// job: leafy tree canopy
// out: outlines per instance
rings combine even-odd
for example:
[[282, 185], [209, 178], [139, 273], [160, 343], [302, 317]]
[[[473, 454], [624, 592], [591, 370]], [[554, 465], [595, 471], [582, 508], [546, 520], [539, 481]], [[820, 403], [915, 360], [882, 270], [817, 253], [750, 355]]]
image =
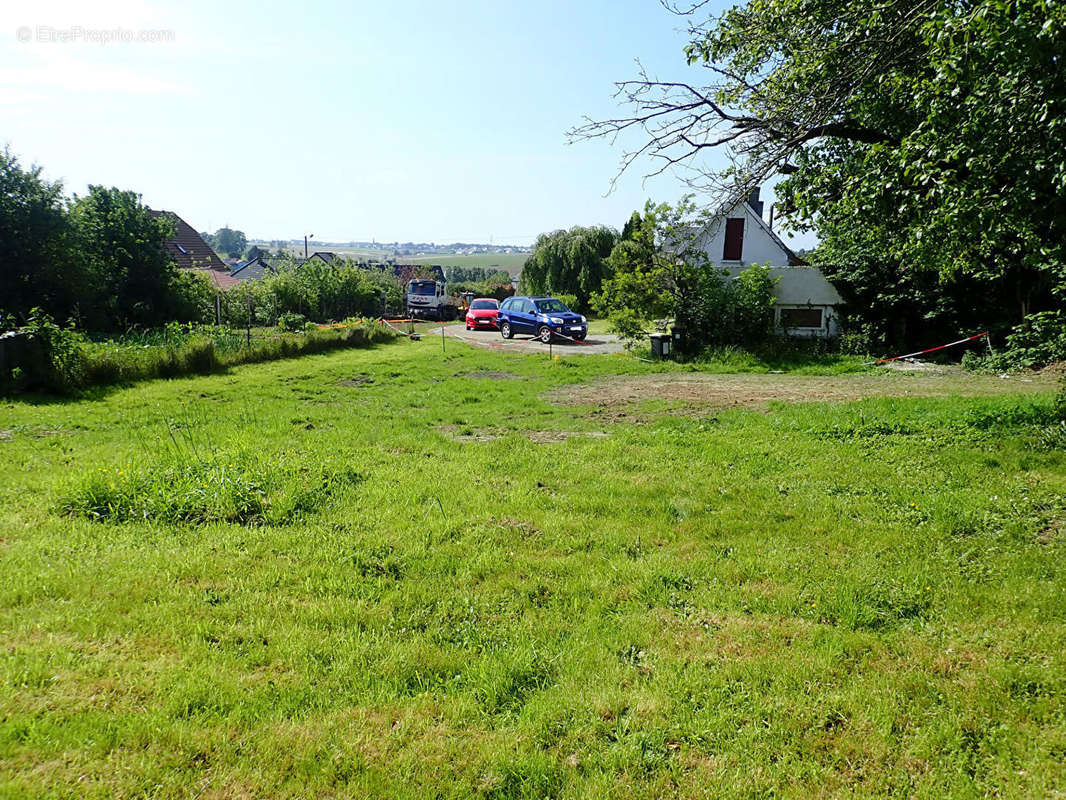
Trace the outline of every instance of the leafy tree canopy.
[[576, 297], [578, 309], [587, 309], [591, 296], [600, 290], [604, 280], [610, 276], [610, 267], [607, 260], [619, 237], [614, 229], [605, 226], [579, 227], [539, 235], [523, 268], [521, 283], [525, 292], [531, 294], [569, 294]]
[[[1066, 5], [1046, 0], [751, 0], [710, 19], [699, 19], [704, 3], [681, 12], [690, 20], [691, 41], [686, 50], [694, 80], [667, 82], [641, 77], [618, 85], [634, 114], [625, 118], [592, 122], [571, 132], [574, 138], [606, 137], [640, 131], [639, 145], [624, 157], [623, 168], [646, 155], [662, 168], [685, 167], [694, 186], [719, 190], [736, 199], [777, 172], [788, 176], [776, 189], [790, 227], [815, 230], [823, 244], [818, 255], [823, 262], [849, 265], [847, 271], [869, 285], [885, 269], [910, 292], [924, 285], [905, 276], [929, 270], [956, 290], [969, 280], [979, 291], [961, 298], [963, 310], [992, 314], [991, 295], [1015, 320], [1052, 302], [1052, 292], [1066, 288], [1066, 72], [1062, 42], [1066, 37]], [[701, 159], [710, 151], [727, 155], [727, 167], [714, 169]]]
[[35, 305], [51, 314], [66, 316], [79, 297], [84, 297], [86, 280], [81, 264], [69, 258], [70, 230], [61, 183], [43, 180], [39, 165], [24, 169], [6, 147], [0, 154], [0, 310], [24, 316]]
[[90, 267], [102, 295], [90, 310], [83, 309], [91, 324], [148, 325], [158, 324], [160, 317], [167, 318], [171, 301], [170, 293], [178, 272], [163, 245], [174, 233], [173, 221], [163, 216], [153, 217], [136, 192], [90, 185], [87, 196], [74, 198], [69, 212], [75, 229], [77, 257]]
[[231, 258], [238, 258], [247, 250], [247, 240], [245, 234], [241, 231], [225, 227], [216, 231], [213, 235], [209, 237], [208, 242], [216, 252]]

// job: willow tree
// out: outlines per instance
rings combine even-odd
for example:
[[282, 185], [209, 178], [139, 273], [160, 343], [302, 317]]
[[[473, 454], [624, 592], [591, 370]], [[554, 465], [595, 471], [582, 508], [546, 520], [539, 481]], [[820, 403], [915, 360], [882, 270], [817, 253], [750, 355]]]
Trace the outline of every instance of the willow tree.
[[591, 296], [600, 290], [604, 280], [610, 276], [610, 267], [607, 260], [619, 236], [614, 229], [605, 226], [577, 227], [566, 230], [559, 230], [538, 236], [532, 251], [523, 268], [521, 280], [525, 292], [531, 294], [565, 294], [575, 296], [578, 309], [587, 309]]

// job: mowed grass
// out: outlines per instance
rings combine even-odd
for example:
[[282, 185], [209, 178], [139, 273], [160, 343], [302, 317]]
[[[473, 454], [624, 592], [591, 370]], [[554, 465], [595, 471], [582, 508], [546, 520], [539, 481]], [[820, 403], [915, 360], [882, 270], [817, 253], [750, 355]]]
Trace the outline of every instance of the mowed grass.
[[623, 421], [608, 421], [589, 407], [552, 405], [545, 392], [614, 375], [676, 371], [623, 356], [563, 360], [404, 340], [392, 345], [237, 368], [227, 374], [145, 383], [73, 402], [7, 402], [0, 407], [0, 796], [33, 798], [534, 797], [1051, 797], [1066, 790], [1066, 463], [1048, 430], [1052, 393], [933, 399], [878, 397], [846, 404], [771, 404], [768, 412], [685, 407], [649, 400]]

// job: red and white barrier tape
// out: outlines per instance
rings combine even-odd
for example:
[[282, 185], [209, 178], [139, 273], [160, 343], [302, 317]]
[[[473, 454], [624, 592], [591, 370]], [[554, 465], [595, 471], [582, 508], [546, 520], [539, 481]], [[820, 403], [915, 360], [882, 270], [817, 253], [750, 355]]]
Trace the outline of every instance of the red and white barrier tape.
[[[583, 340], [579, 340], [565, 335], [565, 334], [558, 332], [549, 334], [549, 340], [551, 336], [558, 336], [584, 346], [592, 346], [592, 344]], [[539, 339], [545, 343], [549, 343], [542, 337], [534, 337]]]
[[971, 336], [946, 344], [911, 353], [890, 358], [879, 359], [871, 362], [865, 362], [865, 365], [873, 365], [892, 362], [941, 350], [954, 346], [979, 339], [989, 335], [987, 331]]

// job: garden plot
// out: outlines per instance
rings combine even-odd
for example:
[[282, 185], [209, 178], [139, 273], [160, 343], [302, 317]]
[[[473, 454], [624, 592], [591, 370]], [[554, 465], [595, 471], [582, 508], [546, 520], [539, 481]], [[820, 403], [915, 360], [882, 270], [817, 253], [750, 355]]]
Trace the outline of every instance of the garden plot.
[[1025, 379], [975, 375], [867, 375], [819, 376], [667, 373], [663, 374], [611, 376], [586, 384], [561, 387], [548, 392], [544, 397], [554, 403], [564, 405], [592, 405], [604, 410], [617, 411], [655, 400], [677, 403], [679, 412], [713, 409], [743, 408], [765, 410], [774, 402], [794, 403], [815, 402], [843, 403], [876, 397], [972, 397], [1049, 391], [1055, 384], [1049, 376], [1033, 376]]

